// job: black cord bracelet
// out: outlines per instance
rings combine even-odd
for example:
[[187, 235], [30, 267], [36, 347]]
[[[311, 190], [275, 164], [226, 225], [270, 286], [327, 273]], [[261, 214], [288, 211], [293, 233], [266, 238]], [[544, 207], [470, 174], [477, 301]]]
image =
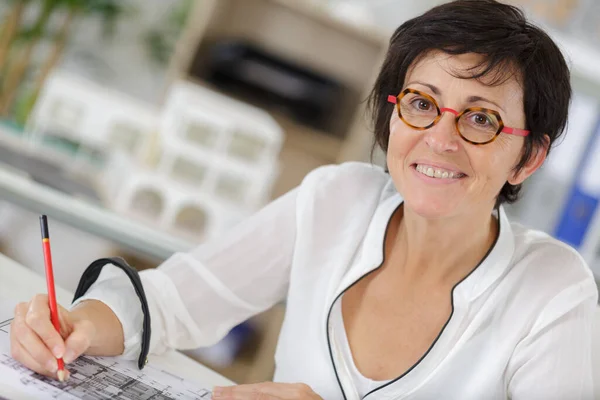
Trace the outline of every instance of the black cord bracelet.
[[111, 258], [101, 258], [91, 263], [84, 272], [80, 280], [73, 299], [73, 302], [85, 294], [92, 284], [96, 281], [100, 274], [103, 267], [108, 264], [113, 265], [123, 270], [129, 278], [140, 301], [144, 317], [143, 324], [141, 350], [138, 361], [138, 368], [141, 370], [147, 363], [147, 358], [149, 350], [151, 333], [150, 315], [147, 301], [141, 280], [138, 273], [135, 269], [128, 265], [126, 261], [118, 257]]

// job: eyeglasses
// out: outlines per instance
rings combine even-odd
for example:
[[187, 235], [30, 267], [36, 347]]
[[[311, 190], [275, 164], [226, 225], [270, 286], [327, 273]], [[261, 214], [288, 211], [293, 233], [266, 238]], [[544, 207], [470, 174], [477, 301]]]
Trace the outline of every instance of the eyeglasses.
[[418, 130], [426, 130], [438, 123], [444, 112], [448, 111], [455, 115], [456, 128], [461, 137], [467, 142], [478, 145], [486, 144], [494, 141], [501, 132], [526, 137], [531, 131], [515, 128], [505, 127], [500, 115], [497, 111], [480, 107], [470, 107], [459, 113], [455, 110], [450, 108], [440, 108], [434, 98], [427, 94], [414, 89], [406, 88], [398, 96], [388, 95], [388, 102], [396, 104], [399, 118], [409, 126]]

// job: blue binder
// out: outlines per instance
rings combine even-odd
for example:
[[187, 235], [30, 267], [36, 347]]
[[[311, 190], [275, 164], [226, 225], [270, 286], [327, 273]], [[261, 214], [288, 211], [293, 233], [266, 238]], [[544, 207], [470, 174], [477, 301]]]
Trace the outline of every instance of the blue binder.
[[572, 186], [561, 217], [554, 233], [556, 238], [576, 248], [580, 247], [583, 242], [585, 236], [600, 200], [600, 191], [596, 186], [600, 187], [600, 184], [589, 185], [589, 178], [590, 174], [596, 174], [600, 182], [600, 170], [598, 162], [600, 159], [600, 121], [598, 121], [594, 134], [591, 136], [590, 141], [582, 157], [577, 170], [577, 175]]

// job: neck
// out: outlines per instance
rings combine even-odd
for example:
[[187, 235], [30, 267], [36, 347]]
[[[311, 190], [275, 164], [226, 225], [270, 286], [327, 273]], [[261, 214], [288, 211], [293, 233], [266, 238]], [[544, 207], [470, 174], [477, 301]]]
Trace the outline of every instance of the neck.
[[486, 209], [466, 218], [462, 216], [433, 220], [424, 218], [414, 213], [409, 209], [402, 207], [397, 217], [396, 230], [391, 239], [393, 243], [390, 256], [395, 260], [394, 264], [403, 266], [398, 272], [406, 278], [431, 282], [450, 283], [454, 284], [470, 273], [484, 257], [494, 242], [498, 232], [498, 222], [492, 215], [491, 209]]

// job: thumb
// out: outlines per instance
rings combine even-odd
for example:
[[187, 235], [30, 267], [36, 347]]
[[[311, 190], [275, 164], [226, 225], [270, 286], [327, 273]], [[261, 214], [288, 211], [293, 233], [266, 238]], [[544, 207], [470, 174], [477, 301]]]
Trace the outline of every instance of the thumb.
[[65, 355], [66, 345], [65, 341], [71, 333], [73, 328], [69, 311], [59, 305], [58, 310], [60, 329], [59, 333], [62, 340], [58, 341], [51, 347], [53, 353], [56, 358], [61, 358]]
[[63, 307], [59, 305], [58, 307], [58, 311], [60, 327], [60, 334], [63, 339], [65, 339], [69, 336], [73, 329], [73, 325], [71, 316], [69, 311]]
[[73, 322], [72, 330], [65, 342], [66, 350], [63, 359], [65, 363], [70, 363], [76, 359], [86, 351], [90, 346], [95, 333], [94, 325], [89, 320], [80, 320]]

